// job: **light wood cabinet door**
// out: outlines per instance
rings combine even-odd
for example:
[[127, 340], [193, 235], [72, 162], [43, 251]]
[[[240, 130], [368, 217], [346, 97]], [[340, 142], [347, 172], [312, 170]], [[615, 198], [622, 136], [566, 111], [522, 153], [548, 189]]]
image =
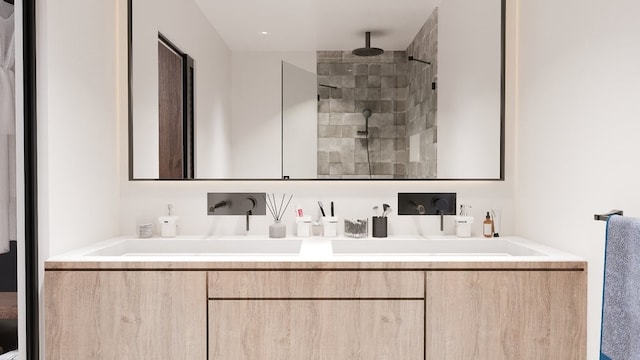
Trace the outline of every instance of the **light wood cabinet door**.
[[547, 359], [586, 359], [586, 271], [428, 271], [426, 279], [426, 345], [427, 359], [452, 359], [530, 360]]
[[337, 298], [424, 298], [424, 271], [327, 271], [316, 270], [312, 271], [215, 271], [209, 272], [208, 278], [209, 288], [209, 298]]
[[209, 305], [209, 330], [210, 360], [281, 360], [286, 359], [325, 360], [350, 360], [354, 359], [371, 360], [424, 360], [424, 300], [347, 300], [343, 299], [309, 300], [236, 300], [224, 300], [210, 300]]
[[126, 360], [154, 359], [163, 360], [206, 359], [207, 315], [206, 272], [154, 271], [46, 271], [45, 276], [45, 310], [46, 358], [50, 360], [76, 360], [101, 359]]

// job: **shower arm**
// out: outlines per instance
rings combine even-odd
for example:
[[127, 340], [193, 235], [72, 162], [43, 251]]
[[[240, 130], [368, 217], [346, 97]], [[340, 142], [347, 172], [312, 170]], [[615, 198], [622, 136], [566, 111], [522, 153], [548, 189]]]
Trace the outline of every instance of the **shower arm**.
[[410, 61], [414, 61], [429, 65], [431, 65], [431, 62], [426, 61], [414, 58], [413, 56], [409, 56], [408, 59]]

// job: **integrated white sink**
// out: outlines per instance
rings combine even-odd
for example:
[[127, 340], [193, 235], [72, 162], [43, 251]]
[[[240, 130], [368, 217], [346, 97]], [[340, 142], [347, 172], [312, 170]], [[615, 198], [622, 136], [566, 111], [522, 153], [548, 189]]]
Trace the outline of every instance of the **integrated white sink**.
[[296, 239], [226, 239], [206, 240], [184, 239], [125, 239], [105, 247], [85, 254], [84, 256], [198, 256], [243, 255], [298, 255], [301, 248], [302, 240]]
[[457, 239], [435, 240], [428, 239], [416, 240], [386, 239], [342, 239], [331, 241], [333, 255], [373, 255], [377, 256], [390, 255], [403, 255], [446, 256], [548, 256], [547, 254], [537, 251], [526, 246], [509, 240], [497, 239]]

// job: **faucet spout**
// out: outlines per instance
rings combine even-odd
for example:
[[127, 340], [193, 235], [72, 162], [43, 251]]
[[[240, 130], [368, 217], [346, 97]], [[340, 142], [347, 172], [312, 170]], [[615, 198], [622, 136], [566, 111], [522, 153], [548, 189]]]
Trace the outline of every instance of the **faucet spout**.
[[249, 232], [250, 228], [250, 215], [252, 215], [252, 212], [254, 208], [255, 208], [257, 203], [256, 199], [252, 196], [245, 198], [249, 201], [250, 205], [247, 211], [246, 212], [246, 231]]

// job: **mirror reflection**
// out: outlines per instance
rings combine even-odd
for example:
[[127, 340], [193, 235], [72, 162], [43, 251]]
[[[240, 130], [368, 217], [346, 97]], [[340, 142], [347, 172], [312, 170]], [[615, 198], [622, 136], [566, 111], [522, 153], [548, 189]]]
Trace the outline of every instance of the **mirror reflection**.
[[[292, 26], [301, 26], [300, 36], [307, 34], [298, 17], [279, 21], [290, 27], [285, 40], [278, 39], [279, 33], [263, 35], [249, 19], [223, 20], [233, 16], [234, 5], [225, 6], [222, 2], [199, 0], [130, 0], [131, 22], [131, 61], [130, 178], [136, 179], [500, 179], [502, 175], [501, 143], [503, 98], [502, 0], [445, 0], [420, 4], [421, 14], [415, 14], [415, 0], [402, 0], [394, 11], [402, 16], [413, 15], [413, 29], [398, 30], [390, 24], [376, 28], [376, 18], [356, 24], [342, 36], [332, 36], [296, 44], [290, 41], [296, 34]], [[176, 129], [192, 129], [192, 140], [185, 138], [184, 147], [191, 141], [192, 151], [184, 151], [184, 162], [194, 164], [180, 176], [160, 174], [163, 144], [159, 139], [159, 120], [162, 116], [159, 91], [158, 40], [159, 33], [193, 60], [191, 100], [185, 99], [185, 109], [192, 109], [193, 122], [190, 126], [186, 110], [175, 114]], [[248, 42], [246, 28], [251, 28], [258, 42]], [[407, 1], [406, 11], [402, 11], [402, 1]], [[230, 14], [219, 14], [229, 7]]]

